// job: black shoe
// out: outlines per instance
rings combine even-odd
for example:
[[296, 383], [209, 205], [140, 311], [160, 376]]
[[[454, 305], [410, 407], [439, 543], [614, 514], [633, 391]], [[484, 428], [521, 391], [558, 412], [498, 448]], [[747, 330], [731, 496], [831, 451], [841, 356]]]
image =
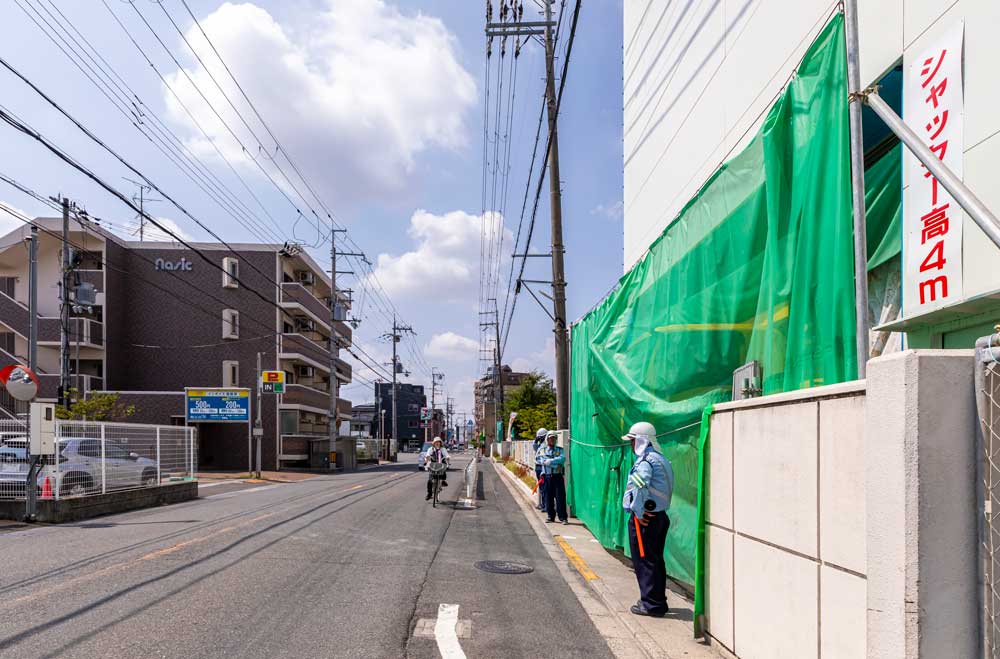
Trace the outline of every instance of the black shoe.
[[431, 500], [432, 496], [431, 494], [427, 494], [425, 498], [427, 501]]
[[441, 485], [443, 487], [448, 487], [448, 483], [445, 481], [443, 481]]
[[554, 523], [555, 521], [555, 519], [553, 518], [549, 518], [545, 521], [548, 523]]
[[634, 614], [640, 616], [652, 617], [657, 618], [662, 618], [666, 616], [667, 611], [655, 612], [657, 611], [650, 611], [643, 608], [637, 604], [631, 606], [630, 611]]

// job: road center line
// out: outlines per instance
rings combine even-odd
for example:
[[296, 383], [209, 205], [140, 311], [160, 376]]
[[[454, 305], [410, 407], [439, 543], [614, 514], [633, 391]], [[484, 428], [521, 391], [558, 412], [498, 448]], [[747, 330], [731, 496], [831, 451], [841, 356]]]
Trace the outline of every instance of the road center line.
[[439, 607], [438, 616], [435, 626], [434, 633], [438, 648], [443, 659], [466, 659], [466, 656], [460, 645], [457, 634], [457, 628], [459, 605], [441, 603]]

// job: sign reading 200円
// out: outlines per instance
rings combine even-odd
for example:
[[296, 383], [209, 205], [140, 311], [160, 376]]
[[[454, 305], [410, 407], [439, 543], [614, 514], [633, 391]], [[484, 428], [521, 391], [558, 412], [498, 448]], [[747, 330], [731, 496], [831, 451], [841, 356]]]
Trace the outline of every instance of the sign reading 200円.
[[250, 419], [250, 391], [246, 389], [185, 389], [186, 415], [188, 422], [237, 422], [248, 423]]

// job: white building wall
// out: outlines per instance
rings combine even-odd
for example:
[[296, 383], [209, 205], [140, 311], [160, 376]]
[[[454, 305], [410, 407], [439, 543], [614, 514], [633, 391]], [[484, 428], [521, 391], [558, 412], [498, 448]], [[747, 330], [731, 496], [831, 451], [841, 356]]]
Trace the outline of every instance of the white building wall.
[[[624, 266], [628, 270], [718, 167], [747, 142], [796, 67], [802, 55], [833, 14], [837, 4], [826, 0], [625, 0], [624, 7]], [[1000, 86], [995, 84], [995, 64], [1000, 61], [1000, 40], [995, 37], [1000, 21], [1000, 3], [995, 0], [960, 0], [951, 3], [932, 0], [859, 0], [862, 81], [869, 84], [959, 20], [965, 19], [966, 181], [993, 209], [1000, 209], [1000, 187], [990, 183], [995, 177], [991, 163], [1000, 158]], [[966, 296], [1000, 288], [1000, 269], [994, 266], [999, 255], [973, 223], [967, 221], [964, 247]]]

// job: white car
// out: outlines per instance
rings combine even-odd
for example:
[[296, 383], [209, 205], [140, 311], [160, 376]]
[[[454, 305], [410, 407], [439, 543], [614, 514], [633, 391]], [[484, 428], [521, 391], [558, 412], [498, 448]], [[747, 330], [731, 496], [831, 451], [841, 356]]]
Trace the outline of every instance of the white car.
[[433, 449], [433, 444], [430, 442], [425, 442], [419, 452], [417, 462], [418, 466], [418, 470], [425, 470], [425, 463], [428, 452]]
[[[102, 478], [104, 479], [104, 490], [108, 491], [153, 485], [157, 484], [158, 475], [155, 461], [127, 451], [125, 447], [109, 440], [104, 447], [104, 460], [102, 471], [101, 442], [96, 439], [65, 438], [58, 442], [58, 465], [46, 464], [40, 470], [37, 481], [38, 492], [42, 493], [45, 480], [49, 479], [49, 487], [63, 496], [75, 496], [102, 492]], [[25, 461], [0, 464], [0, 492], [9, 492], [16, 496], [22, 496], [29, 465]]]

